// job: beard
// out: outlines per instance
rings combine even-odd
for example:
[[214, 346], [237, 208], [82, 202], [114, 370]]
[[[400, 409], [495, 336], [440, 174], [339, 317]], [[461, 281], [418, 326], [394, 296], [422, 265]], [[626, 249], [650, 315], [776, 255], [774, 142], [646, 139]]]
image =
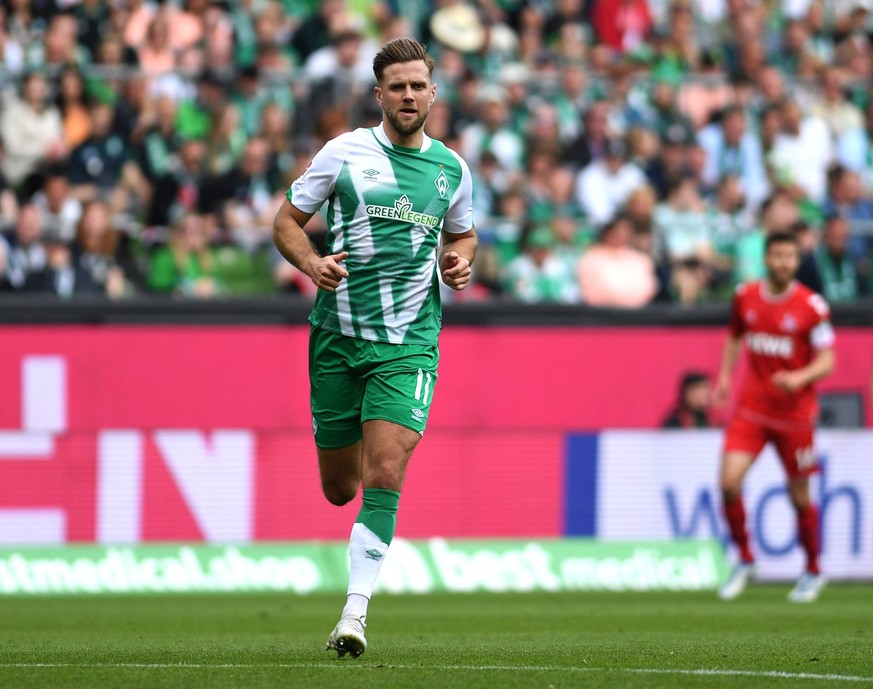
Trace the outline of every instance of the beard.
[[411, 120], [401, 119], [396, 112], [385, 110], [383, 111], [386, 119], [388, 120], [395, 131], [403, 136], [408, 136], [415, 133], [423, 127], [426, 121], [430, 109], [420, 114], [415, 118]]
[[787, 288], [793, 280], [795, 276], [795, 271], [788, 269], [778, 269], [776, 270], [768, 269], [767, 272], [769, 280], [774, 287], [779, 290]]

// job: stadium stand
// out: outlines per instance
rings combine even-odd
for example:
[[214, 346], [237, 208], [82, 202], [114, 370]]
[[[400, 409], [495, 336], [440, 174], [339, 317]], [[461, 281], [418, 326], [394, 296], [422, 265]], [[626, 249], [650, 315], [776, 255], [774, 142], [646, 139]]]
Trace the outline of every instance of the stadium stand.
[[[473, 290], [446, 298], [486, 302], [587, 303], [578, 268], [604, 228], [620, 212], [633, 230], [628, 250], [647, 254], [657, 280], [644, 302], [723, 304], [737, 281], [759, 273], [765, 232], [802, 226], [810, 262], [803, 276], [828, 287], [830, 299], [854, 302], [873, 295], [873, 25], [866, 2], [715, 0], [469, 0], [377, 0], [253, 0], [241, 3], [206, 0], [6, 0], [0, 8], [2, 118], [0, 122], [0, 290], [12, 295], [121, 300], [162, 295], [185, 299], [254, 298], [291, 294], [309, 301], [313, 290], [275, 251], [270, 241], [270, 221], [288, 186], [324, 142], [345, 130], [378, 122], [370, 62], [380, 43], [400, 35], [416, 35], [437, 58], [438, 99], [427, 130], [464, 155], [476, 178], [475, 208], [481, 243]], [[523, 290], [520, 279], [536, 281], [540, 268], [528, 258], [532, 238], [549, 253], [550, 287]], [[316, 245], [323, 244], [325, 224], [316, 220], [307, 227]], [[625, 21], [614, 21], [619, 4]]]

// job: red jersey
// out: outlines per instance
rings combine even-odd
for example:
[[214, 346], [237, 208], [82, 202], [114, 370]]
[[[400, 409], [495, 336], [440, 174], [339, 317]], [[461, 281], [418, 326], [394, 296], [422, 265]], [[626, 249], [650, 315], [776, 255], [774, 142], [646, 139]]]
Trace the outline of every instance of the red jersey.
[[829, 321], [829, 307], [822, 297], [796, 281], [782, 295], [769, 294], [765, 281], [747, 283], [739, 286], [733, 300], [730, 327], [731, 335], [743, 339], [750, 367], [739, 392], [738, 410], [773, 419], [809, 422], [817, 413], [817, 402], [812, 384], [792, 393], [786, 392], [773, 385], [772, 377], [779, 370], [796, 370], [809, 364], [819, 350], [831, 347], [834, 341], [834, 333]]

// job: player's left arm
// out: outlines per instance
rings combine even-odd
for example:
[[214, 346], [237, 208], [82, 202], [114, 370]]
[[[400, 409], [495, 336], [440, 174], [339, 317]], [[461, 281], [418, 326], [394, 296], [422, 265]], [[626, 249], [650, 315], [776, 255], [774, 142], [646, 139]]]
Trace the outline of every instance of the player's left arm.
[[441, 247], [439, 255], [439, 270], [444, 283], [454, 290], [463, 290], [469, 283], [472, 273], [472, 267], [478, 244], [478, 240], [473, 221], [472, 204], [472, 177], [466, 162], [453, 152], [461, 168], [461, 181], [451, 200], [443, 223], [441, 235]]
[[815, 353], [808, 364], [798, 369], [778, 371], [773, 375], [772, 380], [775, 385], [786, 392], [794, 392], [808, 386], [830, 374], [835, 367], [836, 359], [833, 346], [835, 339], [834, 331], [829, 319], [830, 315], [829, 308], [823, 298], [816, 294], [810, 297], [809, 304], [818, 316], [818, 322], [810, 331], [810, 343]]
[[455, 290], [463, 290], [468, 284], [472, 274], [472, 267], [478, 244], [475, 227], [464, 233], [455, 233], [443, 232], [439, 263], [441, 275], [444, 283]]
[[784, 369], [773, 374], [772, 380], [775, 385], [786, 392], [794, 392], [812, 384], [816, 381], [825, 377], [833, 371], [836, 360], [833, 347], [818, 350], [809, 364], [801, 368], [789, 371]]

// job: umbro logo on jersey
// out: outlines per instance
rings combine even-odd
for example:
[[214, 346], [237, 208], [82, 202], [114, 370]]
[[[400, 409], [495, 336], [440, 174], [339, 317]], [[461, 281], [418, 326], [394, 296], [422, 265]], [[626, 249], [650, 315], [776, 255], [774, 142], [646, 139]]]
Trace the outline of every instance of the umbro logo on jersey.
[[449, 182], [447, 178], [442, 169], [441, 169], [437, 177], [435, 178], [434, 183], [439, 193], [441, 198], [445, 198], [448, 191], [449, 186]]
[[380, 173], [380, 171], [371, 168], [363, 170], [363, 174], [365, 175], [364, 179], [367, 181], [375, 181], [377, 177]]
[[377, 561], [383, 557], [383, 553], [376, 549], [370, 549], [364, 552], [367, 559], [372, 559]]

